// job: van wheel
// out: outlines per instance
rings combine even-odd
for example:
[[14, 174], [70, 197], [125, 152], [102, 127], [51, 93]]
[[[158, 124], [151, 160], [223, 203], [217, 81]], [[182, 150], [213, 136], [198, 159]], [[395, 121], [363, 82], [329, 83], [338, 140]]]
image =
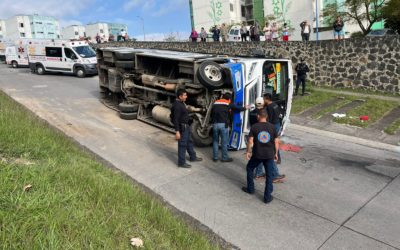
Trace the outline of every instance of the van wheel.
[[200, 125], [201, 125], [199, 121], [198, 120], [194, 120], [192, 126], [191, 124], [191, 129], [193, 141], [196, 146], [201, 147], [205, 147], [211, 145], [213, 141], [212, 133], [212, 129], [208, 128], [202, 130]]
[[12, 61], [11, 65], [13, 69], [14, 68], [18, 68], [18, 63], [16, 61]]
[[130, 113], [120, 112], [119, 115], [121, 119], [126, 120], [133, 120], [137, 119], [137, 115], [136, 111], [135, 113]]
[[207, 88], [211, 89], [215, 89], [219, 88], [223, 86], [225, 81], [225, 76], [224, 72], [222, 68], [218, 63], [211, 61], [205, 61], [200, 64], [197, 72], [197, 76], [201, 84]]
[[133, 112], [137, 112], [139, 107], [139, 105], [137, 104], [131, 104], [123, 102], [119, 104], [118, 107], [121, 113], [122, 112], [130, 113]]
[[44, 75], [45, 74], [45, 70], [43, 66], [41, 65], [37, 65], [36, 67], [36, 71], [38, 75]]
[[75, 72], [76, 76], [80, 78], [84, 78], [86, 75], [86, 74], [85, 70], [81, 67], [77, 67], [75, 70]]

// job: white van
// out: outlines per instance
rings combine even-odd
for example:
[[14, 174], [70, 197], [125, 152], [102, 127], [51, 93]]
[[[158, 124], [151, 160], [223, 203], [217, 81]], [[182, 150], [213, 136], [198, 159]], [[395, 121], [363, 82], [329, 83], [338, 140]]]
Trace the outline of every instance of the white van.
[[10, 65], [14, 68], [17, 68], [21, 66], [27, 66], [29, 65], [27, 53], [25, 52], [25, 48], [21, 47], [13, 46], [9, 46], [11, 47], [7, 47], [5, 51], [5, 56], [6, 64]]
[[97, 68], [97, 61], [95, 52], [86, 41], [66, 41], [58, 40], [56, 41], [49, 42], [43, 45], [31, 44], [28, 45], [28, 54], [29, 64], [31, 71], [41, 75], [45, 74], [47, 72], [53, 72], [72, 73], [79, 77], [84, 77], [88, 75], [95, 75], [98, 73]]
[[12, 40], [8, 38], [0, 38], [0, 61], [5, 61], [5, 56], [6, 48], [10, 46], [13, 46], [13, 40]]
[[[233, 25], [230, 29], [228, 33], [228, 41], [233, 42], [240, 42], [241, 40], [241, 34], [240, 32], [241, 26], [237, 25]], [[260, 41], [265, 41], [265, 37], [262, 35], [260, 35]], [[250, 31], [250, 27], [252, 26], [246, 26], [249, 35]], [[250, 41], [250, 36], [248, 36], [246, 37], [247, 41]]]

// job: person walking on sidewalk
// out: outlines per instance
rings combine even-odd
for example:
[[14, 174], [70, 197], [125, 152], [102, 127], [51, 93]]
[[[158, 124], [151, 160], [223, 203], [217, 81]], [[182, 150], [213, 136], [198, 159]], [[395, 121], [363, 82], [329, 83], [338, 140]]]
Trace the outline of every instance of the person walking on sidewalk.
[[302, 96], [304, 96], [305, 92], [305, 87], [306, 83], [307, 73], [310, 71], [309, 68], [305, 62], [305, 60], [304, 58], [300, 58], [301, 63], [297, 64], [295, 69], [297, 73], [296, 86], [295, 93], [295, 97], [298, 93], [300, 82], [302, 85]]
[[270, 203], [273, 199], [272, 193], [273, 191], [273, 168], [274, 162], [278, 157], [277, 153], [279, 149], [279, 138], [275, 130], [273, 125], [267, 122], [267, 113], [265, 109], [260, 109], [257, 115], [258, 122], [251, 127], [249, 135], [249, 140], [247, 145], [246, 158], [248, 161], [246, 168], [247, 176], [247, 186], [242, 188], [243, 191], [249, 194], [254, 194], [255, 192], [253, 176], [254, 174], [254, 170], [259, 164], [263, 164], [266, 172], [266, 179], [264, 195], [264, 203]]
[[[275, 103], [272, 102], [272, 95], [268, 93], [267, 92], [264, 96], [264, 102], [266, 109], [269, 123], [273, 124], [276, 134], [279, 136], [281, 126], [280, 117], [281, 114], [279, 106]], [[274, 183], [283, 182], [283, 180], [286, 176], [284, 174], [280, 174], [277, 165], [281, 163], [280, 151], [275, 152], [277, 153], [278, 158], [276, 164], [274, 161], [273, 166], [273, 170], [272, 174]]]
[[178, 142], [178, 167], [186, 168], [190, 168], [192, 166], [186, 162], [186, 150], [189, 154], [191, 162], [202, 161], [202, 158], [197, 157], [193, 147], [193, 141], [191, 137], [191, 120], [189, 117], [189, 113], [185, 104], [187, 98], [187, 94], [186, 90], [182, 89], [178, 89], [177, 94], [177, 98], [173, 104], [171, 111], [171, 120], [174, 126], [176, 132], [175, 137]]
[[230, 114], [232, 110], [241, 111], [245, 111], [249, 106], [244, 107], [238, 106], [232, 103], [231, 102], [231, 93], [224, 93], [222, 98], [214, 102], [212, 107], [212, 111], [211, 116], [213, 124], [213, 160], [214, 162], [218, 161], [218, 152], [219, 140], [221, 137], [221, 145], [222, 157], [221, 162], [231, 162], [234, 160], [228, 156], [229, 131]]

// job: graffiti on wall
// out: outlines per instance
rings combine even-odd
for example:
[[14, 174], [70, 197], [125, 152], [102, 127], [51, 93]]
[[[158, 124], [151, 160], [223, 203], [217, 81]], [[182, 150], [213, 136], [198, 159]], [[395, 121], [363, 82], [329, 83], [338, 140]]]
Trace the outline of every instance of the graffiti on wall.
[[208, 13], [210, 17], [213, 21], [214, 25], [215, 25], [221, 21], [221, 17], [223, 13], [222, 8], [222, 2], [219, 0], [210, 0], [210, 10]]
[[280, 0], [272, 0], [273, 19], [272, 21], [278, 23], [281, 28], [285, 22], [290, 30], [294, 30], [293, 26], [291, 21], [287, 16], [292, 4], [292, 1]]

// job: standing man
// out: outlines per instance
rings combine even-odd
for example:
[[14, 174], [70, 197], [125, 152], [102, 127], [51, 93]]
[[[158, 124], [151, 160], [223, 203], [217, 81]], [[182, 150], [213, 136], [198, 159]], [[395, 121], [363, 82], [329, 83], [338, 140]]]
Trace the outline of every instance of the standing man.
[[207, 33], [204, 28], [203, 26], [201, 29], [200, 35], [201, 41], [202, 42], [206, 42], [207, 37]]
[[228, 36], [228, 31], [226, 26], [224, 22], [221, 26], [220, 31], [221, 36], [222, 38], [222, 42], [227, 42]]
[[229, 131], [229, 127], [230, 117], [231, 110], [244, 111], [249, 108], [248, 106], [244, 107], [238, 106], [231, 102], [231, 93], [224, 93], [222, 98], [218, 100], [213, 104], [211, 117], [213, 122], [213, 161], [217, 162], [219, 158], [218, 155], [218, 150], [219, 138], [221, 138], [221, 145], [222, 157], [221, 162], [231, 162], [234, 160], [228, 156]]
[[243, 191], [249, 194], [254, 194], [255, 192], [253, 176], [254, 174], [254, 170], [261, 162], [264, 166], [266, 174], [266, 179], [264, 195], [264, 203], [270, 203], [273, 199], [272, 193], [273, 191], [273, 178], [272, 174], [274, 162], [278, 157], [277, 153], [279, 149], [279, 139], [276, 133], [273, 125], [267, 122], [267, 113], [265, 109], [261, 109], [257, 115], [258, 122], [250, 128], [249, 139], [247, 147], [246, 159], [249, 160], [246, 168], [247, 174], [247, 187], [242, 187]]
[[213, 27], [212, 27], [211, 31], [213, 35], [212, 35], [214, 42], [215, 42], [219, 41], [220, 31], [216, 25]]
[[311, 27], [308, 21], [306, 20], [304, 21], [300, 24], [301, 30], [302, 41], [304, 41], [308, 42], [309, 40], [311, 29]]
[[337, 16], [337, 18], [333, 25], [334, 33], [334, 37], [336, 40], [340, 40], [344, 38], [344, 34], [343, 30], [344, 24], [342, 18], [341, 20], [341, 16]]
[[[264, 101], [267, 113], [267, 117], [269, 122], [270, 123], [274, 126], [276, 135], [279, 136], [281, 126], [280, 119], [280, 110], [279, 106], [275, 103], [272, 102], [272, 95], [268, 93], [267, 92], [264, 96]], [[281, 162], [280, 152], [278, 150], [277, 153], [277, 162], [278, 163], [273, 162], [273, 170], [272, 174], [273, 182], [276, 183], [282, 182], [285, 177], [284, 173], [281, 175], [277, 166], [277, 163], [280, 164]]]
[[190, 168], [192, 166], [186, 162], [186, 150], [190, 157], [190, 162], [202, 161], [202, 158], [197, 157], [193, 147], [193, 141], [191, 137], [191, 124], [188, 111], [185, 102], [187, 98], [187, 94], [186, 90], [182, 89], [178, 89], [177, 94], [177, 98], [174, 103], [171, 109], [171, 119], [173, 123], [176, 132], [175, 137], [178, 142], [178, 167], [186, 168]]
[[240, 30], [241, 38], [242, 43], [243, 41], [247, 41], [247, 31], [248, 33], [247, 28], [244, 22], [241, 26]]
[[300, 61], [299, 65], [298, 63], [295, 69], [297, 73], [296, 87], [295, 92], [295, 97], [298, 93], [298, 90], [301, 82], [302, 85], [302, 95], [303, 97], [305, 92], [305, 88], [306, 82], [307, 72], [309, 72], [309, 68], [304, 61], [306, 60], [304, 58], [300, 58], [301, 63]]

